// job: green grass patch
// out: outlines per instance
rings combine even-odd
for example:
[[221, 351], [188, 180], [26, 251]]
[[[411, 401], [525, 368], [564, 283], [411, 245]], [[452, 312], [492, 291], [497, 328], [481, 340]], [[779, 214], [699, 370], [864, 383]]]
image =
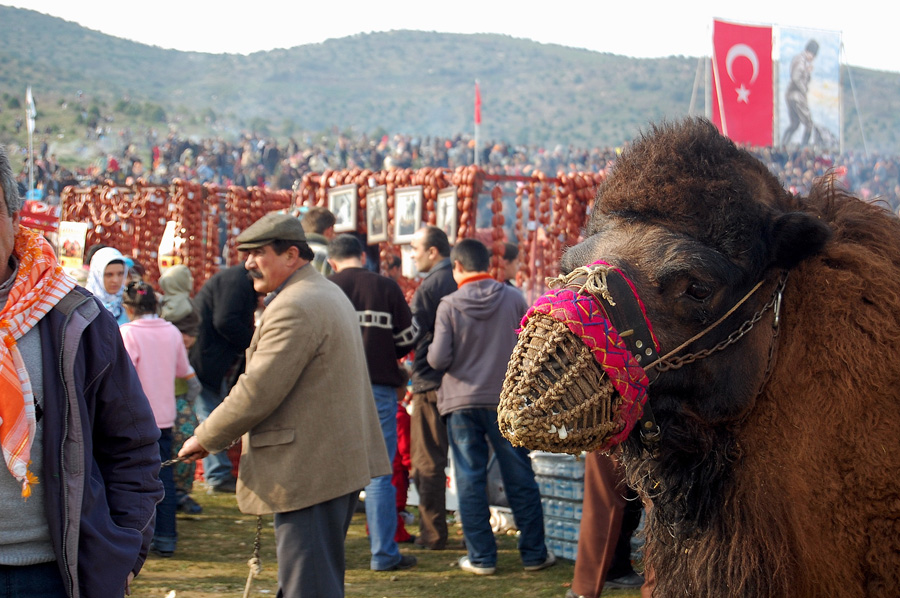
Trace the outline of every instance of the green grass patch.
[[[403, 544], [400, 551], [416, 556], [419, 562], [413, 569], [397, 572], [376, 572], [369, 569], [370, 556], [364, 514], [356, 513], [346, 539], [347, 568], [345, 582], [346, 596], [357, 598], [395, 598], [438, 597], [442, 598], [499, 597], [563, 598], [573, 576], [573, 562], [559, 559], [557, 565], [541, 572], [524, 572], [513, 535], [498, 535], [498, 562], [496, 575], [480, 577], [461, 571], [456, 563], [465, 553], [464, 549], [430, 551]], [[174, 589], [176, 598], [207, 598], [227, 596], [242, 596], [249, 572], [248, 560], [252, 557], [257, 517], [241, 514], [232, 495], [208, 495], [203, 493], [203, 486], [199, 484], [193, 497], [205, 508], [201, 515], [178, 515], [178, 549], [172, 558], [162, 558], [151, 554], [132, 588], [132, 595], [138, 598], [165, 597]], [[263, 517], [261, 548], [262, 573], [251, 581], [250, 597], [275, 596], [277, 589], [277, 567], [272, 516]], [[618, 598], [639, 598], [639, 591], [607, 591], [603, 595]], [[450, 534], [461, 539], [461, 526], [452, 525]]]

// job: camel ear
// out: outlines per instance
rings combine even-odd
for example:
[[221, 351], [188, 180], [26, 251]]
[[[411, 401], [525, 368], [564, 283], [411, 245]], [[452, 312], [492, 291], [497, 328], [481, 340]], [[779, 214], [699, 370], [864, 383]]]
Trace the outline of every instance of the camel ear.
[[773, 226], [773, 258], [776, 266], [787, 269], [791, 269], [807, 258], [820, 252], [832, 235], [832, 230], [826, 223], [808, 214], [800, 212], [791, 212], [778, 217]]

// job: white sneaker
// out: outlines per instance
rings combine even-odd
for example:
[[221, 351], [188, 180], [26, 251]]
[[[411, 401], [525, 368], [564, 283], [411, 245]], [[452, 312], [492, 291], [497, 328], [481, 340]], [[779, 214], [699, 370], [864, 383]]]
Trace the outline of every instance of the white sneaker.
[[527, 565], [523, 567], [525, 571], [539, 571], [550, 567], [556, 564], [556, 557], [552, 551], [548, 550], [547, 553], [547, 557], [544, 562], [534, 565]]
[[479, 566], [472, 564], [468, 556], [464, 556], [459, 559], [459, 565], [460, 569], [477, 575], [492, 575], [496, 572], [496, 567], [491, 567]]

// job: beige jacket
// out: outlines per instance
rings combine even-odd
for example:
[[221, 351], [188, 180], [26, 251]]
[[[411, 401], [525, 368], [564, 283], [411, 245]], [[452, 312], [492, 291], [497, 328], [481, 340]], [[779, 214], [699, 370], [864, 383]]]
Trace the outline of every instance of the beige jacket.
[[264, 311], [246, 354], [246, 370], [222, 404], [194, 432], [201, 445], [212, 452], [221, 451], [242, 434], [243, 444], [237, 494], [239, 508], [248, 515], [295, 511], [362, 489], [374, 477], [392, 473], [376, 410], [355, 309], [340, 288], [328, 281], [309, 264], [295, 272]]

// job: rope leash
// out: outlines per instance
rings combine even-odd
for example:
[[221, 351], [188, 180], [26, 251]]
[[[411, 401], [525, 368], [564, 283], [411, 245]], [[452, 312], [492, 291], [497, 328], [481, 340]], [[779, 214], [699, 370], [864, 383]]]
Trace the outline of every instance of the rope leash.
[[[243, 598], [249, 598], [253, 578], [257, 577], [262, 571], [262, 567], [260, 555], [261, 545], [261, 536], [263, 521], [262, 515], [257, 516], [255, 539], [252, 556], [248, 561], [249, 570], [243, 593]], [[175, 458], [162, 462], [160, 467], [168, 467], [181, 462], [189, 462], [187, 458], [175, 457]], [[232, 448], [239, 440], [235, 440], [228, 448]]]
[[258, 514], [257, 519], [256, 531], [254, 543], [253, 555], [248, 561], [249, 571], [243, 594], [243, 598], [249, 598], [252, 579], [260, 574], [262, 570], [260, 556], [262, 521], [262, 516]]

